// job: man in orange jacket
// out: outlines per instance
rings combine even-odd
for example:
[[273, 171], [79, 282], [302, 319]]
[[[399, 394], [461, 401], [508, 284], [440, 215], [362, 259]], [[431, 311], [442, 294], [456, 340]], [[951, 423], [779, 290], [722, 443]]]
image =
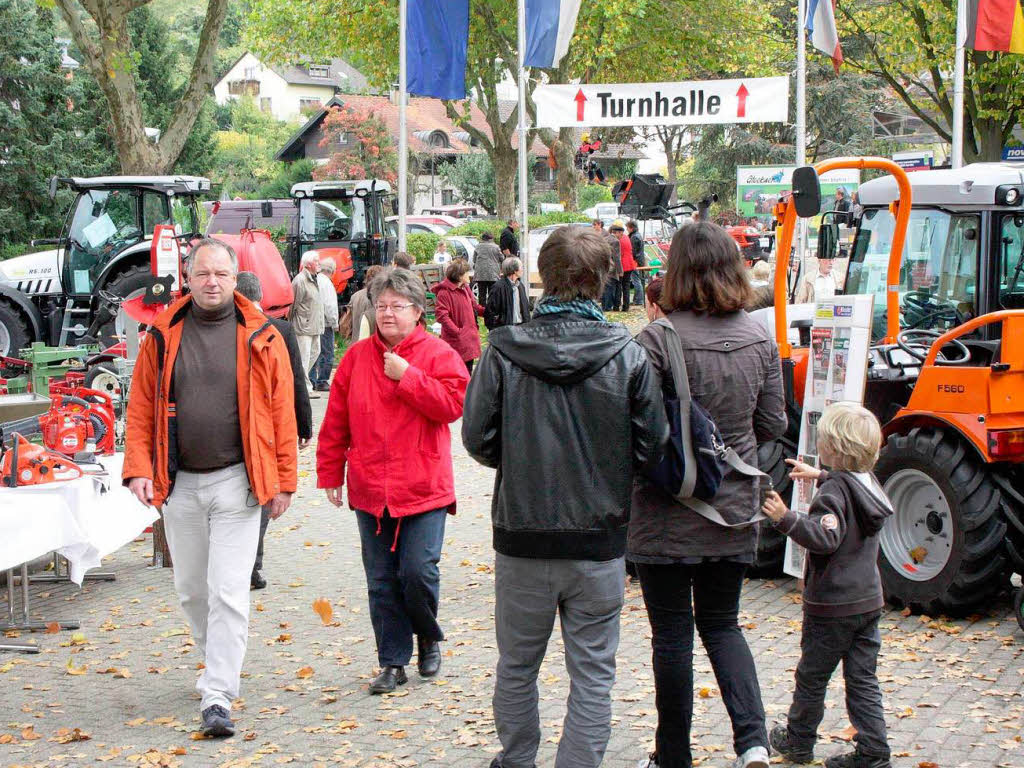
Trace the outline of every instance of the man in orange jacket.
[[190, 293], [173, 304], [155, 320], [141, 348], [134, 372], [128, 408], [124, 481], [140, 501], [161, 509], [174, 568], [175, 587], [206, 665], [198, 681], [204, 734], [227, 737], [235, 733], [229, 710], [237, 697], [248, 632], [249, 584], [259, 536], [261, 504], [270, 504], [272, 520], [285, 512], [297, 485], [297, 441], [292, 372], [284, 339], [259, 310], [234, 290], [238, 268], [237, 258], [228, 245], [208, 238], [193, 245], [188, 258]]

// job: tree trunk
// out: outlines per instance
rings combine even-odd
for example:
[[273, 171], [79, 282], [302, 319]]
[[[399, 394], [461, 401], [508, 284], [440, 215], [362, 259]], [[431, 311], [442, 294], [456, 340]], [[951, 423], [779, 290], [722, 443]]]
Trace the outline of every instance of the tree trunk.
[[177, 161], [214, 79], [214, 62], [218, 38], [226, 16], [228, 0], [210, 0], [187, 85], [158, 144], [147, 138], [139, 99], [133, 61], [135, 54], [127, 28], [128, 13], [150, 0], [110, 0], [81, 2], [82, 6], [96, 26], [96, 31], [86, 24], [76, 0], [55, 0], [75, 42], [84, 57], [86, 66], [97, 82], [107, 102], [110, 114], [110, 128], [124, 175], [168, 173]]
[[556, 175], [557, 190], [559, 201], [565, 205], [567, 211], [575, 211], [579, 208], [578, 191], [579, 174], [575, 166], [575, 133], [572, 127], [564, 127], [559, 130], [558, 137], [553, 146], [557, 166]]
[[675, 185], [678, 179], [677, 157], [676, 146], [677, 141], [674, 135], [670, 133], [667, 137], [662, 137], [663, 148], [666, 156], [666, 177], [668, 182], [673, 185], [669, 205], [675, 205], [678, 201], [678, 187]]
[[499, 144], [494, 147], [491, 157], [495, 175], [497, 217], [502, 220], [509, 219], [515, 217], [516, 201], [517, 159], [516, 150], [510, 146]]

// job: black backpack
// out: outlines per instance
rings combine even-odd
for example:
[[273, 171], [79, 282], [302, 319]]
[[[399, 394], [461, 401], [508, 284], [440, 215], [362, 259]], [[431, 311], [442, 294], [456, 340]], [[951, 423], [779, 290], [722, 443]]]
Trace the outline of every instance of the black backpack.
[[716, 495], [724, 476], [731, 471], [762, 479], [762, 490], [772, 487], [770, 477], [759, 469], [744, 462], [733, 449], [727, 446], [715, 422], [704, 408], [691, 398], [685, 358], [681, 341], [670, 321], [661, 317], [652, 324], [663, 329], [675, 395], [665, 393], [664, 399], [670, 430], [670, 439], [664, 456], [660, 463], [645, 473], [648, 479], [680, 503], [720, 526], [742, 529], [766, 518], [759, 508], [749, 520], [729, 524], [710, 503]]

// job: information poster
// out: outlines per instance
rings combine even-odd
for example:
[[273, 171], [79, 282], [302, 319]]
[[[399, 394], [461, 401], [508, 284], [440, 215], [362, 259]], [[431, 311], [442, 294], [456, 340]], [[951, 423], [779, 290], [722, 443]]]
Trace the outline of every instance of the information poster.
[[[871, 342], [871, 328], [874, 296], [869, 295], [839, 296], [816, 304], [812, 333], [798, 450], [798, 459], [814, 467], [819, 467], [817, 427], [822, 413], [827, 406], [835, 402], [845, 401], [863, 403], [868, 358]], [[816, 482], [800, 480], [795, 482], [790, 507], [799, 514], [807, 514], [816, 489]], [[784, 573], [803, 578], [806, 558], [804, 549], [787, 538]]]

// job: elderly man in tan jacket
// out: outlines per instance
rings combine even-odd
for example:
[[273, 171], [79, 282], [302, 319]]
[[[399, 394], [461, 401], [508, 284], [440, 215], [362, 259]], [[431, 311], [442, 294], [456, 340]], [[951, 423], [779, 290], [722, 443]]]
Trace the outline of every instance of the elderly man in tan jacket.
[[317, 279], [319, 268], [319, 253], [313, 249], [302, 256], [299, 272], [292, 281], [293, 301], [288, 318], [297, 337], [303, 369], [306, 374], [306, 385], [312, 399], [320, 396], [314, 392], [312, 381], [309, 376], [310, 369], [318, 357], [320, 349], [320, 339], [325, 327], [325, 320], [323, 302]]

